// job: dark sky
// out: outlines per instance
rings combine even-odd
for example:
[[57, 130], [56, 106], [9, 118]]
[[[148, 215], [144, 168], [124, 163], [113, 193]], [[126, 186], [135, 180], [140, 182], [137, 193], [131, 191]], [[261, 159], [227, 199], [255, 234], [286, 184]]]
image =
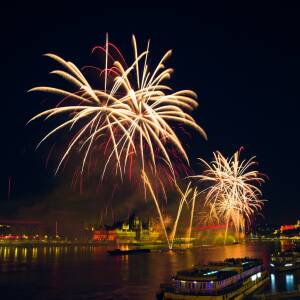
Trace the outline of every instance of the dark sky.
[[[42, 84], [49, 84], [53, 82], [47, 73], [56, 65], [41, 56], [45, 52], [52, 52], [83, 66], [91, 61], [90, 51], [93, 46], [104, 43], [105, 32], [109, 32], [111, 40], [132, 58], [131, 45], [131, 34], [135, 33], [142, 46], [151, 37], [153, 61], [169, 49], [174, 49], [173, 55], [168, 64], [176, 70], [169, 84], [177, 89], [192, 89], [198, 93], [200, 106], [194, 115], [208, 135], [207, 143], [195, 133], [188, 149], [194, 169], [201, 171], [195, 157], [212, 158], [212, 151], [219, 150], [229, 156], [242, 145], [245, 149], [244, 157], [257, 156], [260, 170], [268, 175], [269, 179], [263, 188], [264, 196], [268, 201], [264, 213], [269, 223], [294, 222], [299, 216], [299, 165], [298, 161], [299, 145], [299, 116], [298, 103], [300, 95], [299, 83], [300, 61], [300, 51], [299, 32], [300, 28], [299, 7], [277, 1], [261, 6], [231, 6], [201, 7], [199, 15], [185, 16], [164, 13], [164, 15], [139, 17], [132, 13], [132, 17], [106, 17], [102, 14], [90, 16], [81, 16], [69, 14], [57, 16], [18, 14], [9, 11], [1, 23], [1, 126], [2, 130], [1, 157], [1, 216], [12, 215], [21, 205], [33, 205], [57, 187], [63, 185], [63, 176], [53, 177], [54, 168], [44, 169], [44, 152], [35, 152], [34, 148], [42, 134], [42, 124], [26, 127], [26, 123], [31, 116], [45, 108], [42, 95], [25, 93], [29, 88]], [[12, 183], [11, 197], [7, 200], [7, 183], [10, 176]]]

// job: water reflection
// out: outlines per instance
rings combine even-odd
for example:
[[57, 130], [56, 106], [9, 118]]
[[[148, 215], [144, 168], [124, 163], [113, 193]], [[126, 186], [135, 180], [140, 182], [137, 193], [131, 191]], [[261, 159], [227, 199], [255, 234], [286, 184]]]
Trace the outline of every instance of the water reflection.
[[284, 239], [280, 240], [280, 247], [279, 251], [285, 251], [290, 249], [295, 246], [295, 242], [291, 240], [282, 240]]
[[[4, 299], [19, 299], [18, 287], [24, 297], [30, 299], [78, 298], [105, 299], [155, 300], [155, 294], [159, 289], [160, 284], [166, 282], [179, 270], [187, 268], [200, 263], [206, 263], [211, 260], [222, 260], [226, 258], [247, 256], [263, 258], [265, 265], [268, 266], [270, 253], [276, 250], [292, 246], [288, 243], [272, 243], [250, 242], [237, 245], [200, 247], [192, 249], [169, 251], [159, 251], [147, 254], [111, 257], [107, 254], [108, 246], [36, 246], [32, 247], [14, 246], [0, 246], [0, 280], [2, 289], [11, 291]], [[288, 291], [295, 289], [300, 280], [300, 271], [291, 273], [271, 274], [267, 292]], [[32, 291], [36, 286], [40, 286], [36, 298], [31, 296]], [[128, 245], [123, 245], [124, 249], [128, 249]]]
[[27, 262], [27, 252], [28, 252], [27, 248], [22, 248], [21, 253], [22, 262]]
[[274, 293], [276, 292], [276, 286], [275, 275], [272, 273], [270, 276], [270, 282], [271, 288], [271, 292]]
[[287, 291], [291, 291], [295, 290], [294, 283], [294, 274], [287, 274], [285, 275], [286, 289]]
[[36, 260], [37, 258], [38, 250], [39, 249], [35, 247], [33, 248], [32, 249], [32, 260]]
[[14, 259], [15, 261], [18, 260], [18, 247], [16, 247], [14, 251]]

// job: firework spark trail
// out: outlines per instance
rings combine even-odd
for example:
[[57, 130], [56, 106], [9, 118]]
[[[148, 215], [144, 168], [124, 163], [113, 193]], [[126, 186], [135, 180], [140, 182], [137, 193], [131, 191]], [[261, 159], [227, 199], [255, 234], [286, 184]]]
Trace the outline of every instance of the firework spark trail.
[[192, 206], [191, 208], [190, 221], [187, 233], [187, 237], [189, 241], [190, 243], [191, 241], [191, 237], [193, 222], [194, 217], [194, 213], [196, 198], [198, 197], [199, 193], [197, 189], [197, 187], [195, 187], [194, 190], [192, 197], [191, 206]]
[[12, 178], [10, 175], [8, 178], [8, 184], [7, 199], [9, 200], [11, 196], [11, 190], [12, 182]]
[[180, 218], [184, 203], [188, 205], [188, 197], [192, 191], [191, 182], [189, 182], [184, 193], [182, 191], [175, 181], [175, 184], [176, 188], [181, 196], [181, 200], [180, 200], [178, 208], [176, 217], [170, 239], [171, 241], [171, 249], [173, 248], [174, 240], [176, 235], [178, 223]]
[[151, 184], [147, 175], [143, 170], [142, 173], [142, 178], [146, 185], [147, 185], [153, 200], [154, 200], [155, 205], [157, 209], [157, 211], [159, 215], [160, 220], [163, 230], [168, 246], [169, 250], [170, 249], [172, 248], [170, 243], [166, 229], [166, 227], [164, 223], [164, 221], [160, 208], [158, 201], [154, 192]]
[[[148, 41], [146, 49], [139, 54], [135, 37], [132, 38], [134, 54], [134, 59], [132, 63], [127, 65], [119, 49], [108, 41], [107, 34], [104, 47], [99, 46], [94, 48], [92, 52], [98, 49], [105, 54], [105, 65], [104, 69], [92, 66], [83, 68], [99, 72], [99, 77], [104, 76], [104, 87], [93, 88], [82, 72], [71, 62], [49, 53], [45, 55], [58, 63], [63, 69], [55, 70], [50, 73], [62, 78], [74, 86], [75, 92], [59, 88], [44, 86], [35, 87], [29, 91], [43, 92], [55, 94], [63, 97], [56, 107], [40, 112], [28, 122], [41, 118], [47, 119], [67, 114], [67, 119], [50, 131], [40, 142], [37, 147], [56, 133], [67, 128], [74, 132], [76, 127], [80, 128], [72, 135], [69, 143], [59, 162], [56, 174], [78, 144], [83, 157], [81, 163], [81, 174], [83, 175], [87, 160], [96, 144], [105, 144], [105, 154], [106, 163], [102, 169], [102, 180], [110, 164], [114, 164], [115, 173], [120, 175], [122, 179], [126, 172], [127, 163], [129, 166], [130, 179], [132, 172], [133, 155], [136, 162], [141, 165], [141, 172], [145, 195], [147, 185], [151, 193], [161, 220], [162, 218], [156, 196], [146, 172], [150, 172], [157, 176], [157, 167], [158, 161], [164, 164], [176, 183], [176, 175], [171, 157], [174, 148], [188, 165], [189, 160], [180, 140], [172, 128], [171, 123], [192, 127], [206, 139], [206, 134], [189, 113], [198, 106], [196, 94], [190, 90], [171, 92], [171, 88], [162, 82], [170, 79], [173, 69], [164, 67], [165, 62], [170, 56], [173, 51], [167, 51], [151, 73], [148, 62], [150, 41]], [[146, 161], [151, 164], [149, 171], [146, 171]], [[162, 222], [163, 228], [167, 238], [165, 227]], [[118, 58], [113, 57], [115, 52]]]
[[220, 223], [220, 219], [217, 214], [216, 209], [211, 203], [206, 203], [205, 208], [205, 209], [200, 212], [198, 216], [198, 221], [197, 223], [202, 225], [218, 224]]
[[55, 144], [53, 144], [49, 151], [45, 161], [45, 168], [49, 167], [48, 166], [49, 161], [55, 146]]
[[[161, 224], [165, 234], [166, 238], [168, 242], [169, 249], [173, 249], [175, 239], [180, 218], [185, 203], [188, 208], [191, 206], [190, 223], [188, 229], [188, 238], [190, 241], [191, 235], [191, 229], [193, 221], [194, 209], [196, 199], [199, 194], [196, 187], [195, 189], [190, 185], [193, 183], [189, 182], [184, 191], [180, 188], [176, 182], [174, 183], [180, 197], [179, 203], [175, 220], [172, 227], [172, 231], [169, 237], [165, 229], [172, 224], [172, 219], [169, 215], [163, 214], [163, 212], [159, 205], [152, 186], [150, 181], [146, 174], [143, 180], [145, 180], [148, 187], [155, 202], [156, 206], [158, 210], [160, 224]], [[189, 204], [189, 196], [192, 195], [191, 199]]]
[[[57, 107], [45, 111], [33, 117], [30, 121], [43, 117], [47, 119], [61, 114], [67, 114], [69, 119], [50, 131], [41, 141], [38, 146], [52, 135], [65, 128], [73, 129], [76, 124], [83, 122], [82, 126], [74, 135], [63, 156], [58, 166], [57, 171], [59, 170], [62, 163], [71, 152], [76, 144], [83, 141], [80, 149], [83, 153], [82, 168], [81, 172], [83, 172], [87, 158], [94, 144], [102, 137], [111, 144], [112, 149], [103, 171], [103, 176], [111, 159], [115, 157], [116, 169], [120, 174], [125, 173], [127, 161], [131, 161], [130, 155], [139, 156], [144, 171], [146, 150], [150, 156], [153, 171], [156, 172], [157, 160], [160, 156], [174, 175], [174, 169], [166, 145], [170, 144], [174, 146], [184, 159], [188, 162], [188, 157], [173, 129], [169, 126], [169, 122], [177, 122], [194, 128], [206, 138], [205, 132], [186, 111], [190, 111], [198, 106], [195, 93], [188, 90], [165, 94], [172, 89], [161, 82], [169, 78], [173, 70], [169, 68], [165, 69], [164, 62], [171, 55], [171, 51], [167, 52], [160, 61], [152, 74], [149, 70], [147, 60], [149, 52], [149, 42], [145, 51], [138, 55], [136, 41], [133, 36], [133, 44], [135, 60], [126, 70], [123, 66], [122, 61], [114, 60], [113, 64], [114, 72], [112, 88], [108, 88], [108, 77], [113, 75], [108, 73], [108, 38], [106, 37], [105, 50], [105, 76], [104, 89], [93, 89], [82, 73], [73, 63], [66, 61], [54, 54], [45, 54], [63, 66], [65, 70], [55, 70], [50, 73], [60, 76], [74, 85], [77, 90], [73, 92], [53, 87], [37, 87], [30, 90], [57, 94], [65, 97]], [[158, 149], [159, 155], [156, 155], [154, 149]], [[135, 77], [135, 81], [131, 82], [130, 77]], [[68, 106], [65, 101], [73, 101]], [[139, 69], [143, 70], [141, 75]]]
[[235, 152], [231, 158], [227, 159], [218, 151], [214, 153], [214, 159], [211, 163], [207, 163], [204, 159], [200, 159], [206, 168], [203, 175], [199, 175], [191, 176], [209, 184], [208, 188], [203, 191], [207, 192], [204, 206], [209, 206], [210, 210], [210, 217], [215, 217], [226, 222], [226, 228], [224, 242], [225, 244], [229, 223], [231, 220], [235, 228], [236, 232], [243, 231], [246, 221], [250, 224], [255, 212], [261, 210], [264, 200], [259, 199], [262, 195], [261, 190], [256, 186], [262, 184], [265, 180], [259, 172], [255, 170], [248, 170], [256, 164], [255, 157], [245, 160], [239, 161], [240, 151]]

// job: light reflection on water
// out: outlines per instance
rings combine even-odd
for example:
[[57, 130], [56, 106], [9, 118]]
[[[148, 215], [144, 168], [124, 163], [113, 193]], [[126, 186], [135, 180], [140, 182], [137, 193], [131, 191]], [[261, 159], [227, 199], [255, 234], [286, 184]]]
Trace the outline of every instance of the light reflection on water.
[[285, 275], [286, 287], [287, 291], [293, 291], [295, 289], [294, 284], [294, 275], [292, 274], [287, 274]]
[[270, 284], [271, 292], [274, 293], [276, 292], [276, 289], [275, 276], [272, 272], [270, 275]]
[[[206, 263], [211, 260], [222, 260], [229, 257], [241, 257], [245, 256], [262, 258], [266, 266], [269, 264], [270, 253], [276, 250], [286, 249], [292, 245], [288, 243], [277, 243], [249, 242], [243, 244], [224, 246], [208, 246], [185, 250], [167, 251], [159, 251], [147, 254], [111, 257], [107, 255], [108, 246], [36, 246], [32, 247], [0, 246], [0, 287], [2, 291], [8, 291], [6, 299], [18, 299], [22, 298], [35, 299], [63, 299], [67, 298], [76, 299], [110, 299], [135, 300], [139, 299], [154, 300], [155, 294], [159, 289], [160, 284], [165, 282], [179, 270], [190, 267], [199, 263]], [[269, 285], [264, 289], [272, 292], [294, 290], [300, 282], [300, 270], [292, 273], [271, 274]], [[128, 250], [128, 245], [123, 247]]]

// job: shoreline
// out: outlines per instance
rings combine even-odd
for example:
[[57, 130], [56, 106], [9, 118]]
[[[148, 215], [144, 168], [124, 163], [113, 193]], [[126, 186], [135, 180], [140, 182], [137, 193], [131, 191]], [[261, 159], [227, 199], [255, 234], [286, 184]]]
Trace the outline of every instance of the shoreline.
[[[36, 240], [0, 240], [0, 247], [8, 247], [12, 246], [16, 247], [20, 246], [21, 247], [27, 246], [32, 247], [40, 247], [47, 246], [45, 247], [56, 246], [108, 246], [116, 248], [129, 247], [145, 248], [158, 249], [163, 249], [168, 248], [167, 243], [162, 241], [152, 242], [137, 241], [133, 242], [121, 241], [70, 241], [62, 240], [64, 241], [54, 240], [50, 241]], [[194, 243], [186, 243], [180, 242], [174, 243], [174, 249], [184, 249], [201, 247], [214, 246], [224, 246], [224, 244], [220, 243], [216, 243], [200, 242], [194, 241]], [[283, 240], [287, 240], [293, 242], [298, 242], [300, 239], [290, 239], [292, 238], [249, 238], [239, 243], [229, 243], [225, 245], [227, 246], [241, 244], [247, 242], [279, 242]]]

